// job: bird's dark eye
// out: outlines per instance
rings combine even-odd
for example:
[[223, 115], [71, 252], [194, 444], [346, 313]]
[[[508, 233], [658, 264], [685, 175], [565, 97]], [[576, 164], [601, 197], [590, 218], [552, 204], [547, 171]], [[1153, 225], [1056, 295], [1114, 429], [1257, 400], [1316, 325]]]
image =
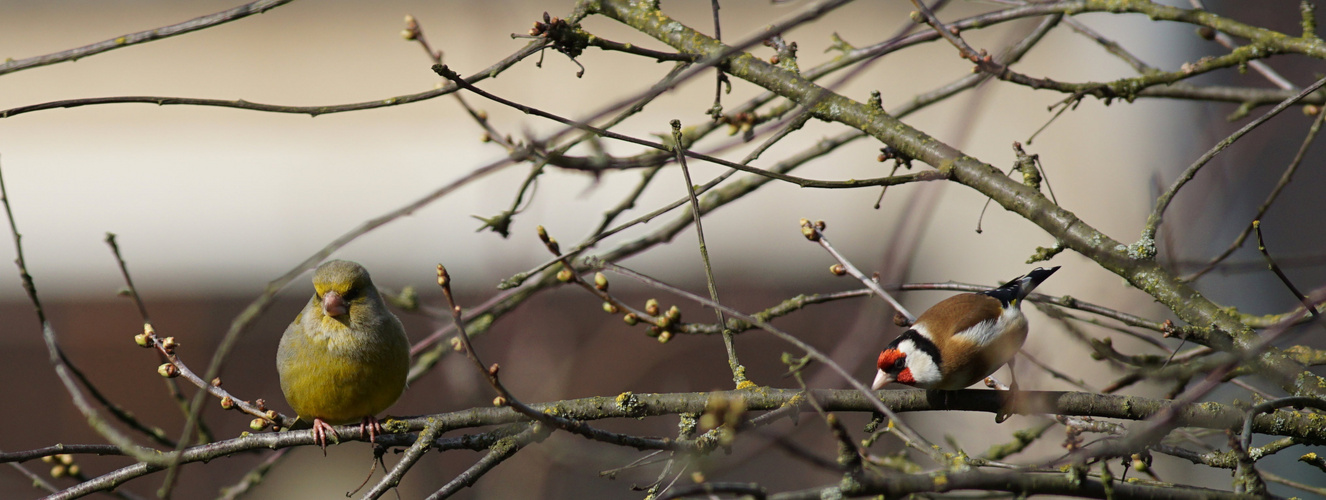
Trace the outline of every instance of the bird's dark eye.
[[352, 300], [357, 296], [357, 291], [352, 289], [347, 291], [343, 294], [342, 293], [342, 298], [346, 300]]
[[892, 369], [900, 371], [906, 367], [905, 356], [897, 358], [893, 364]]

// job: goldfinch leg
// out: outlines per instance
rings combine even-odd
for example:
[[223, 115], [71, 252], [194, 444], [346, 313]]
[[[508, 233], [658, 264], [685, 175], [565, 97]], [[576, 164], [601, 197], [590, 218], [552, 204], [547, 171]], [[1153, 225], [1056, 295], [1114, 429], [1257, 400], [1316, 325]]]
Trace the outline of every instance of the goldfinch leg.
[[326, 456], [327, 438], [329, 433], [335, 441], [339, 443], [339, 439], [333, 427], [320, 418], [315, 418], [313, 424], [312, 428], [314, 435], [315, 444], [319, 444]]
[[1008, 363], [1010, 380], [1010, 384], [1007, 390], [1008, 393], [1001, 408], [997, 411], [995, 419], [996, 423], [1001, 423], [1014, 414], [1016, 409], [1019, 405], [1020, 394], [1016, 380], [1014, 360], [1010, 359]]
[[375, 443], [376, 436], [382, 433], [383, 429], [378, 420], [373, 416], [367, 416], [360, 422], [360, 429], [361, 435], [366, 433], [369, 437], [370, 443], [376, 444]]

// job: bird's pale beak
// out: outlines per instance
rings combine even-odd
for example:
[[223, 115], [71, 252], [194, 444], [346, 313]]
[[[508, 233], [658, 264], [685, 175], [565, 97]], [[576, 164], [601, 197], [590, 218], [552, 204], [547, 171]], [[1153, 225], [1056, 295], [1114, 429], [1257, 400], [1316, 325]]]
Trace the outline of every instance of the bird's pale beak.
[[871, 387], [874, 390], [879, 390], [884, 386], [895, 381], [895, 377], [886, 373], [882, 370], [878, 370]]
[[348, 312], [348, 306], [342, 295], [334, 291], [327, 291], [324, 295], [322, 301], [322, 307], [326, 315], [332, 317], [338, 317], [344, 315]]

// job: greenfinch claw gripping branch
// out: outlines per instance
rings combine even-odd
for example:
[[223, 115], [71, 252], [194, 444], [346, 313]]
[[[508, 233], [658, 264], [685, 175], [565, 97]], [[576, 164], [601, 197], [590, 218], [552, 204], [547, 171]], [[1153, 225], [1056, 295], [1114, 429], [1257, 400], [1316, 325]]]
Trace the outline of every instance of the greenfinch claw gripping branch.
[[409, 367], [409, 342], [401, 322], [387, 308], [365, 269], [357, 263], [333, 259], [319, 266], [313, 275], [314, 295], [282, 335], [277, 355], [277, 366], [284, 396], [301, 420], [311, 421], [316, 443], [326, 450], [327, 434], [338, 439], [332, 425], [359, 421], [361, 433], [367, 433], [373, 443], [382, 429], [375, 415], [391, 406], [404, 391]]

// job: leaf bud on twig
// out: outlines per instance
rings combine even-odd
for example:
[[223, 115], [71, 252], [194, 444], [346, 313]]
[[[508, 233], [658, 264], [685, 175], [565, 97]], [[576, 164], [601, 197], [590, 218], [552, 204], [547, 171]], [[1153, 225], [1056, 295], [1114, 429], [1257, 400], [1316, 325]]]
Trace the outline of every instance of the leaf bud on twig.
[[158, 374], [164, 377], [169, 378], [174, 378], [180, 375], [179, 370], [173, 363], [164, 363], [158, 367]]

